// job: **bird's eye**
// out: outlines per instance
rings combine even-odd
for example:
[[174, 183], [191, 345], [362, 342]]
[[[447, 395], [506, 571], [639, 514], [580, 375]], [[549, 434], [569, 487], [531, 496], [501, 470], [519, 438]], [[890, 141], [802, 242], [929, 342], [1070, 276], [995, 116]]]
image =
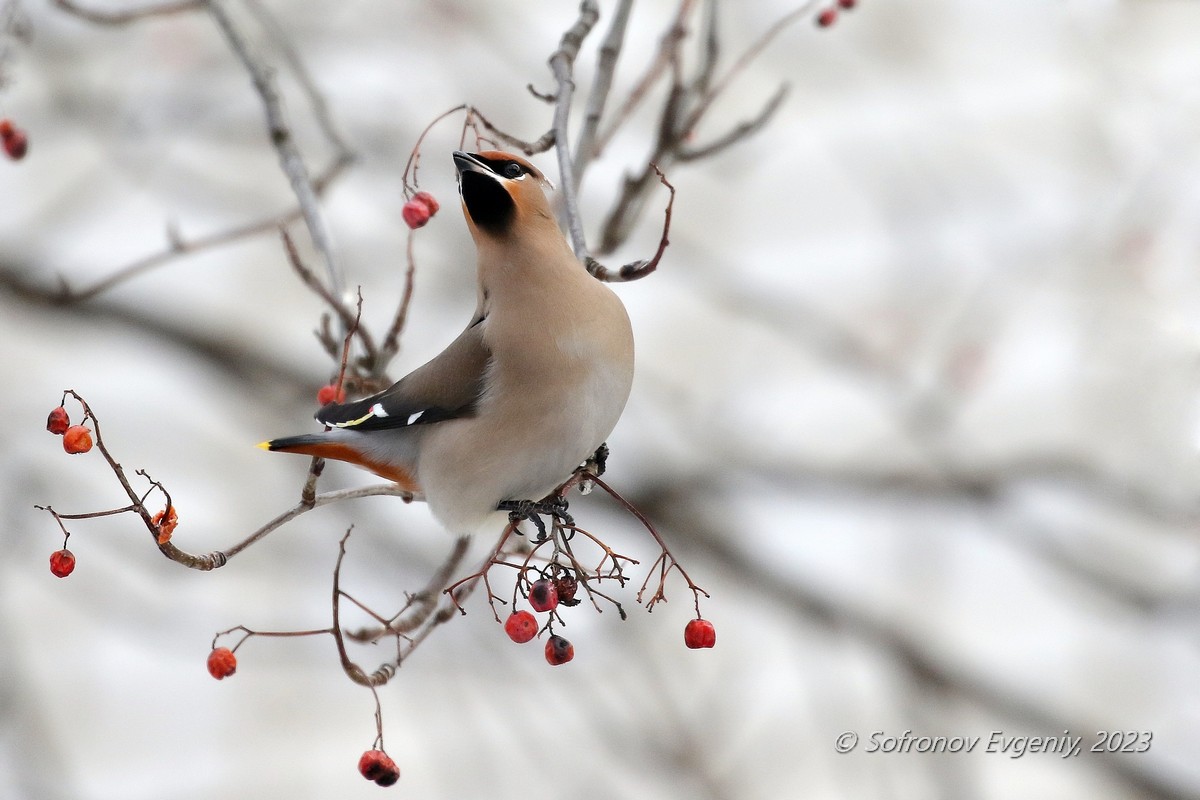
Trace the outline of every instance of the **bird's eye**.
[[505, 166], [503, 169], [503, 173], [506, 178], [513, 179], [519, 178], [523, 173], [522, 167], [516, 162], [510, 161]]

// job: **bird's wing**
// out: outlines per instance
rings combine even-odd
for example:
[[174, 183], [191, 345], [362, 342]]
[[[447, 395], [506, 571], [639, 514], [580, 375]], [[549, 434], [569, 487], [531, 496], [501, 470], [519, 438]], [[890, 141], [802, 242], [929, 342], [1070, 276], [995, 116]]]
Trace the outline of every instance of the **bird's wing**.
[[316, 413], [316, 419], [326, 425], [363, 431], [406, 427], [411, 425], [426, 424], [472, 415], [483, 390], [484, 378], [491, 355], [483, 340], [483, 316], [478, 316], [443, 352], [381, 393], [352, 403], [326, 405]]

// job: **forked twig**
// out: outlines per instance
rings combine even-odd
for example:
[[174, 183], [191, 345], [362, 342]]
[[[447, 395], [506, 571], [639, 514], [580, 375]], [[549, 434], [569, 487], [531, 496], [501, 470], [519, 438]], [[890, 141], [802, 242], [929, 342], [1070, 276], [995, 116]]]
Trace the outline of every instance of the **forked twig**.
[[654, 255], [648, 260], [640, 260], [628, 263], [616, 270], [611, 270], [589, 255], [584, 260], [585, 266], [590, 274], [604, 282], [623, 282], [635, 280], [645, 277], [655, 271], [669, 243], [669, 233], [676, 190], [656, 164], [650, 164], [660, 181], [670, 192], [669, 199], [664, 211], [664, 223], [658, 246]]

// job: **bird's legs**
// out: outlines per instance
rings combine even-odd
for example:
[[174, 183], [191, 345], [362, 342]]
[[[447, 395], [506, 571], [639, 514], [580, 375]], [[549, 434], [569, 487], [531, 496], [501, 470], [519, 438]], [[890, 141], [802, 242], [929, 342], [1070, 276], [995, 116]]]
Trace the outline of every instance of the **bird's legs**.
[[[549, 516], [559, 524], [574, 526], [574, 520], [568, 512], [568, 502], [564, 495], [556, 493], [540, 501], [525, 500], [505, 500], [498, 503], [497, 510], [509, 512], [509, 521], [515, 524], [525, 520], [531, 521], [538, 530], [538, 541], [544, 540], [548, 533], [541, 516]], [[607, 460], [610, 452], [606, 443], [601, 443], [593, 455], [580, 468], [597, 476], [605, 472]]]
[[509, 520], [513, 523], [518, 523], [525, 520], [531, 521], [538, 530], [538, 540], [544, 540], [548, 536], [545, 524], [541, 518], [542, 514], [549, 516], [559, 523], [570, 526], [574, 526], [574, 520], [568, 512], [568, 503], [564, 496], [553, 495], [541, 501], [523, 500], [506, 500], [499, 503], [496, 509], [509, 512]]

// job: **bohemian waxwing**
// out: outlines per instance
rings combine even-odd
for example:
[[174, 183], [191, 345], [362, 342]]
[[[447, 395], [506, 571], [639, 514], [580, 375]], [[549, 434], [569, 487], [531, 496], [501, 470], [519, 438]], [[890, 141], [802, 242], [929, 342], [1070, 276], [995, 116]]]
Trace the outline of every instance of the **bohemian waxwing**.
[[453, 534], [470, 534], [498, 520], [497, 509], [503, 501], [542, 500], [595, 452], [612, 431], [626, 403], [633, 378], [634, 349], [629, 317], [616, 294], [585, 271], [558, 227], [544, 191], [546, 178], [524, 158], [497, 151], [454, 152], [464, 215], [478, 251], [478, 305], [466, 328], [443, 352], [379, 394], [350, 403], [325, 405], [315, 416], [331, 430], [263, 442], [264, 449], [337, 459], [368, 469], [426, 500], [436, 518]]

